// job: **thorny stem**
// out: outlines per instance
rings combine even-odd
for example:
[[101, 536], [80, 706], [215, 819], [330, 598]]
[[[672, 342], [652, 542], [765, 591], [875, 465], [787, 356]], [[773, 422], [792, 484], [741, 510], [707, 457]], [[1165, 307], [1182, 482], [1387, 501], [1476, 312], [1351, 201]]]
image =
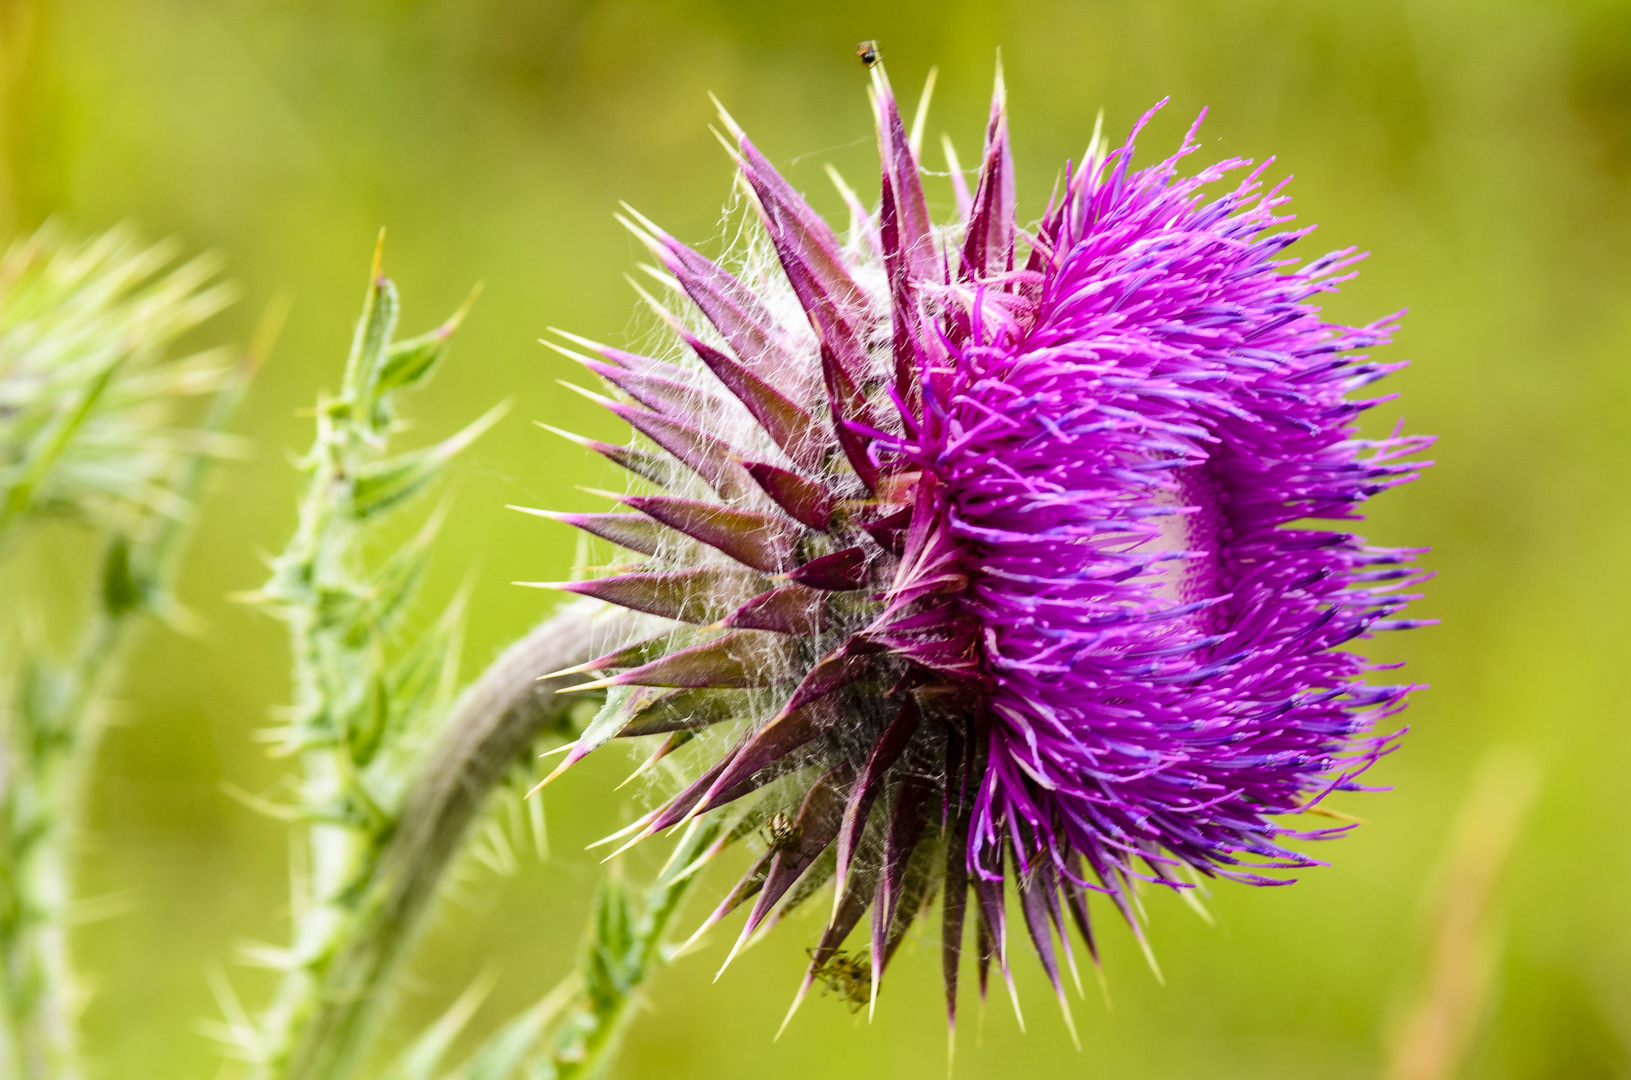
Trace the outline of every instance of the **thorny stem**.
[[576, 1062], [562, 1063], [559, 1069], [560, 1080], [599, 1080], [611, 1066], [621, 1048], [623, 1037], [643, 1003], [641, 990], [663, 964], [663, 940], [669, 925], [701, 874], [694, 872], [676, 881], [659, 880], [647, 890], [642, 917], [636, 929], [636, 947], [633, 965], [625, 984], [618, 986], [614, 1000], [601, 1003], [599, 1022], [586, 1040], [583, 1057]]
[[280, 994], [288, 1056], [253, 1073], [257, 1080], [336, 1080], [347, 1075], [359, 1059], [386, 999], [391, 975], [411, 943], [464, 836], [494, 788], [545, 732], [560, 721], [573, 699], [555, 693], [565, 680], [540, 680], [539, 675], [577, 664], [596, 655], [597, 645], [626, 634], [629, 617], [589, 604], [575, 604], [536, 628], [501, 655], [462, 695], [448, 716], [438, 743], [426, 754], [404, 800], [402, 814], [382, 847], [375, 853], [346, 912], [324, 928], [330, 960], [322, 970], [291, 970]]
[[[0, 1065], [7, 1077], [73, 1080], [80, 1075], [76, 1025], [82, 995], [71, 964], [68, 934], [74, 915], [72, 848], [81, 820], [87, 781], [106, 725], [99, 700], [118, 672], [117, 658], [136, 615], [146, 610], [163, 615], [170, 606], [168, 588], [192, 521], [166, 520], [157, 523], [144, 543], [126, 548], [118, 537], [110, 545], [99, 602], [70, 664], [63, 671], [26, 671], [0, 768], [0, 963], [0, 1008], [4, 1012]], [[255, 341], [213, 399], [200, 427], [204, 432], [226, 431], [271, 346], [281, 315], [269, 312]], [[173, 485], [185, 505], [196, 506], [211, 463], [200, 453], [184, 463]]]

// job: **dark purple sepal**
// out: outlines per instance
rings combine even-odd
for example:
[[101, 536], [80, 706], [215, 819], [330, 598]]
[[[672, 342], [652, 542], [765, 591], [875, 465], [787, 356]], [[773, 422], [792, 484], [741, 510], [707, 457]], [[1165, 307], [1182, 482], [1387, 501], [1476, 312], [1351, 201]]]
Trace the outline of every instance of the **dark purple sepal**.
[[1093, 963], [1097, 966], [1101, 963], [1089, 912], [1085, 887], [1081, 884], [1082, 874], [1079, 856], [1073, 852], [1066, 857], [1070, 873], [1061, 875], [1061, 883], [1067, 907], [1072, 920], [1083, 940]]
[[852, 637], [819, 660], [798, 685], [782, 712], [791, 712], [820, 699], [874, 671], [872, 657], [878, 651], [862, 639]]
[[674, 633], [665, 632], [628, 644], [580, 665], [548, 674], [546, 678], [558, 677], [562, 675], [622, 668], [638, 667], [670, 652], [674, 644]]
[[738, 718], [745, 704], [743, 692], [708, 688], [676, 688], [662, 693], [633, 710], [627, 723], [616, 735], [620, 738], [634, 738], [652, 735], [696, 730]]
[[766, 229], [792, 287], [819, 338], [834, 349], [853, 379], [859, 380], [869, 366], [864, 338], [850, 316], [868, 310], [868, 299], [842, 262], [836, 237], [827, 225], [770, 165], [745, 136], [738, 141], [742, 156], [742, 174], [755, 194]]
[[[958, 978], [964, 938], [968, 890], [967, 875], [967, 840], [968, 818], [960, 809], [947, 819], [944, 830], [945, 844], [941, 932], [942, 972], [949, 1029], [954, 1033], [956, 1025]], [[958, 785], [957, 770], [949, 765], [943, 799], [945, 806], [962, 805], [956, 792]]]
[[[664, 416], [694, 420], [705, 417], [718, 418], [726, 407], [724, 399], [673, 378], [633, 371], [615, 365], [586, 361], [582, 365], [607, 382], [619, 388], [644, 406]], [[682, 369], [675, 369], [676, 373], [683, 374]]]
[[768, 496], [794, 519], [816, 530], [826, 531], [832, 527], [832, 516], [836, 503], [834, 496], [823, 484], [770, 464], [744, 460], [743, 466]]
[[762, 496], [757, 485], [738, 461], [740, 455], [729, 444], [690, 425], [642, 408], [610, 402], [606, 408], [663, 448], [699, 476], [724, 499], [758, 501]]
[[629, 496], [622, 499], [624, 503], [681, 532], [724, 553], [743, 565], [769, 573], [783, 572], [793, 568], [795, 548], [804, 530], [797, 524], [779, 515], [738, 509], [718, 504], [670, 496]]
[[751, 413], [768, 436], [800, 467], [813, 470], [821, 468], [827, 439], [812, 416], [736, 359], [686, 333], [684, 340], [721, 382]]
[[912, 512], [909, 507], [892, 513], [878, 520], [862, 525], [866, 532], [884, 549], [899, 558], [904, 550], [906, 532], [911, 520]]
[[651, 662], [601, 681], [602, 686], [629, 685], [671, 687], [757, 688], [773, 686], [785, 680], [784, 671], [788, 659], [784, 636], [755, 631], [731, 631], [718, 639], [674, 652]]
[[1012, 155], [1008, 136], [1004, 86], [1000, 73], [995, 88], [985, 140], [984, 156], [967, 226], [959, 277], [965, 281], [973, 281], [1011, 269], [1013, 255], [1015, 193]]
[[733, 794], [733, 789], [773, 763], [786, 757], [836, 726], [843, 718], [842, 712], [832, 701], [818, 701], [794, 709], [781, 711], [761, 728], [751, 734], [709, 787], [702, 801], [702, 811], [708, 811], [729, 802], [740, 795]]
[[[925, 829], [935, 791], [935, 784], [918, 770], [907, 768], [897, 787], [889, 809], [889, 819], [884, 848], [883, 865], [874, 899], [872, 917], [872, 959], [874, 984], [880, 980], [888, 957], [892, 925], [895, 921], [908, 861], [916, 849]], [[908, 909], [905, 913], [907, 922], [917, 913]]]
[[626, 549], [653, 556], [660, 549], [665, 526], [641, 514], [609, 513], [565, 513], [536, 510], [535, 515], [576, 527]]
[[[937, 280], [940, 264], [933, 241], [933, 227], [915, 155], [891, 88], [881, 68], [874, 68], [874, 86], [877, 92], [877, 131], [882, 169], [882, 185], [895, 209], [897, 219], [895, 256], [901, 260], [903, 273], [913, 280]], [[886, 234], [883, 239], [886, 261], [890, 256], [890, 241]]]
[[745, 901], [759, 895], [765, 885], [774, 854], [768, 851], [760, 856], [748, 871], [726, 894], [720, 903], [697, 928], [692, 935], [693, 940], [720, 922]]
[[730, 628], [764, 630], [806, 637], [818, 633], [824, 624], [824, 597], [820, 591], [798, 584], [789, 584], [758, 595], [749, 600], [723, 620], [722, 626]]
[[866, 423], [871, 411], [864, 395], [843, 369], [830, 346], [824, 341], [821, 347], [823, 373], [832, 412], [832, 421], [835, 435], [851, 467], [869, 492], [875, 491], [879, 470], [868, 455], [868, 440], [850, 427], [847, 420], [872, 426]]
[[868, 559], [865, 551], [857, 546], [816, 558], [796, 568], [787, 575], [795, 583], [826, 591], [851, 591], [861, 589], [868, 583]]
[[656, 232], [663, 249], [659, 256], [707, 319], [724, 338], [742, 361], [768, 382], [774, 383], [779, 375], [784, 376], [791, 365], [774, 316], [766, 310], [755, 294], [732, 274], [666, 233]]
[[1017, 883], [1024, 920], [1038, 958], [1053, 988], [1073, 1040], [1079, 1044], [1060, 973], [1060, 966], [1053, 944], [1053, 931], [1057, 927], [1056, 908], [1050, 901], [1056, 884], [1053, 865], [1045, 851], [1036, 855], [1037, 861], [1030, 873], [1019, 874]]
[[871, 809], [883, 787], [884, 780], [909, 743], [919, 726], [921, 718], [915, 699], [908, 694], [896, 717], [874, 742], [845, 812], [836, 847], [837, 857], [836, 890], [842, 892], [848, 877]]
[[784, 1028], [812, 986], [817, 977], [867, 911], [875, 887], [877, 864], [868, 863], [860, 866], [846, 885], [835, 890], [836, 897], [834, 911], [815, 948], [810, 950], [810, 963], [783, 1024]]
[[854, 765], [845, 760], [832, 768], [817, 781], [806, 795], [795, 820], [799, 838], [796, 847], [776, 851], [765, 883], [743, 928], [736, 949], [740, 948], [778, 901], [830, 844], [839, 826], [847, 791], [854, 776]]
[[[580, 595], [591, 596], [609, 603], [665, 618], [696, 624], [708, 624], [721, 619], [758, 594], [765, 584], [761, 576], [748, 568], [734, 566], [704, 566], [694, 569], [664, 572], [635, 573], [552, 584], [553, 588]], [[621, 517], [634, 515], [601, 515], [607, 517]]]

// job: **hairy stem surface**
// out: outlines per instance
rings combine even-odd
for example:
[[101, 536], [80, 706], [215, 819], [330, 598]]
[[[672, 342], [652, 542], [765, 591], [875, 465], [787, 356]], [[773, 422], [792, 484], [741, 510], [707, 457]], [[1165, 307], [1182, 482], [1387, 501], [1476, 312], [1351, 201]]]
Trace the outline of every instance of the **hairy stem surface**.
[[589, 660], [604, 643], [627, 633], [629, 617], [580, 603], [546, 621], [504, 652], [461, 696], [410, 786], [395, 828], [375, 856], [348, 914], [331, 926], [330, 963], [292, 987], [286, 980], [285, 993], [303, 999], [297, 1008], [291, 1004], [287, 1063], [253, 1074], [260, 1080], [339, 1080], [357, 1064], [388, 995], [390, 977], [411, 943], [467, 831], [493, 791], [541, 735], [560, 722], [573, 699], [555, 693], [567, 680], [540, 680], [540, 675]]

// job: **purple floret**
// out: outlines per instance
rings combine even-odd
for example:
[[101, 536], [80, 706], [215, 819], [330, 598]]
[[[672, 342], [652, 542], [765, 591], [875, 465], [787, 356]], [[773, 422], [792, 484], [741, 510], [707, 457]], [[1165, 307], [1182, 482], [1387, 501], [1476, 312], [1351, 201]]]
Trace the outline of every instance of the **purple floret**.
[[1178, 154], [1151, 169], [1129, 171], [1132, 140], [1091, 173], [1077, 174], [1039, 234], [1054, 256], [1033, 284], [1034, 316], [1018, 322], [981, 296], [966, 340], [922, 349], [923, 420], [912, 417], [900, 453], [934, 477], [935, 524], [971, 581], [955, 608], [972, 617], [988, 692], [987, 769], [978, 786], [969, 854], [972, 870], [1000, 881], [1005, 843], [1023, 875], [1040, 859], [1074, 877], [1069, 852], [1084, 855], [1101, 887], [1119, 893], [1129, 873], [1169, 882], [1177, 862], [1263, 885], [1281, 880], [1239, 865], [1246, 854], [1258, 868], [1302, 866], [1312, 861], [1279, 843], [1290, 830], [1272, 819], [1347, 785], [1388, 745], [1375, 724], [1401, 707], [1407, 687], [1361, 685], [1364, 660], [1337, 647], [1372, 630], [1391, 628], [1418, 574], [1402, 567], [1414, 552], [1371, 548], [1350, 534], [1286, 527], [1304, 518], [1356, 518], [1355, 504], [1415, 475], [1422, 438], [1357, 439], [1354, 418], [1374, 401], [1347, 401], [1345, 394], [1391, 371], [1352, 352], [1386, 342], [1391, 320], [1358, 329], [1324, 323], [1308, 299], [1335, 286], [1352, 250], [1292, 270], [1280, 252], [1309, 231], [1275, 232], [1286, 197], [1259, 187], [1260, 167], [1230, 192], [1209, 201], [1200, 191], [1248, 163], [1233, 159], [1181, 178], [1177, 164], [1195, 149], [1193, 131]]

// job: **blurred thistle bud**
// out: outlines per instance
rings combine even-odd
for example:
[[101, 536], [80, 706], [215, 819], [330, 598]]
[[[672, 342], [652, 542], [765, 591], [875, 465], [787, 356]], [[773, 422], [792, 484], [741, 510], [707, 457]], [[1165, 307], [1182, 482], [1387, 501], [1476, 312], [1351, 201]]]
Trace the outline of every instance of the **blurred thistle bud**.
[[[882, 166], [881, 206], [868, 212], [840, 182], [853, 218], [845, 245], [726, 115], [731, 146], [764, 236], [733, 274], [647, 222], [630, 223], [705, 322], [657, 307], [681, 345], [667, 361], [572, 338], [586, 353], [570, 352], [619, 396], [600, 400], [661, 452], [588, 443], [653, 486], [619, 498], [627, 512], [550, 515], [646, 557], [605, 576], [555, 586], [676, 622], [586, 666], [608, 703], [563, 761], [563, 769], [614, 737], [658, 737], [657, 760], [691, 742], [684, 787], [631, 828], [632, 842], [714, 812], [741, 815], [716, 845], [761, 836], [764, 851], [705, 924], [752, 905], [735, 949], [831, 882], [832, 916], [814, 948], [799, 1000], [816, 982], [869, 1006], [906, 928], [940, 892], [947, 1005], [952, 1022], [968, 899], [972, 895], [981, 993], [993, 960], [1008, 974], [1005, 884], [1015, 888], [1026, 933], [1061, 1000], [1072, 923], [1097, 961], [1087, 896], [1107, 898], [1141, 938], [1135, 882], [1195, 890], [1204, 876], [1268, 885], [1315, 861], [1286, 844], [1346, 829], [1297, 830], [1283, 822], [1355, 781], [1393, 742], [1377, 725], [1403, 706], [1408, 686], [1364, 684], [1367, 661], [1340, 647], [1375, 631], [1402, 628], [1415, 551], [1374, 548], [1349, 533], [1311, 528], [1307, 519], [1356, 520], [1358, 504], [1417, 475], [1424, 437], [1359, 438], [1354, 421], [1373, 402], [1346, 396], [1395, 369], [1355, 353], [1388, 340], [1392, 318], [1359, 328], [1324, 323], [1312, 298], [1334, 291], [1358, 256], [1349, 248], [1297, 268], [1282, 253], [1310, 230], [1285, 231], [1281, 187], [1261, 188], [1261, 165], [1220, 196], [1202, 192], [1250, 163], [1234, 158], [1182, 176], [1196, 130], [1170, 160], [1132, 170], [1133, 141], [1153, 109], [1114, 152], [1096, 137], [1031, 234], [1016, 228], [1013, 167], [1000, 71], [975, 190], [970, 194], [947, 144], [959, 216], [946, 227], [933, 224], [920, 180], [918, 122], [908, 134], [880, 62], [871, 68]], [[866, 947], [842, 947], [870, 909]]]
[[143, 247], [129, 228], [120, 227], [84, 242], [71, 241], [50, 224], [15, 243], [0, 260], [0, 548], [9, 543], [26, 520], [46, 515], [76, 518], [117, 534], [139, 534], [159, 519], [181, 519], [188, 509], [176, 483], [199, 454], [220, 454], [229, 443], [221, 433], [176, 426], [181, 400], [218, 392], [232, 374], [231, 358], [219, 349], [173, 359], [166, 351], [183, 335], [232, 301], [234, 288], [215, 281], [220, 262], [208, 254], [171, 268], [179, 248], [173, 240]]

